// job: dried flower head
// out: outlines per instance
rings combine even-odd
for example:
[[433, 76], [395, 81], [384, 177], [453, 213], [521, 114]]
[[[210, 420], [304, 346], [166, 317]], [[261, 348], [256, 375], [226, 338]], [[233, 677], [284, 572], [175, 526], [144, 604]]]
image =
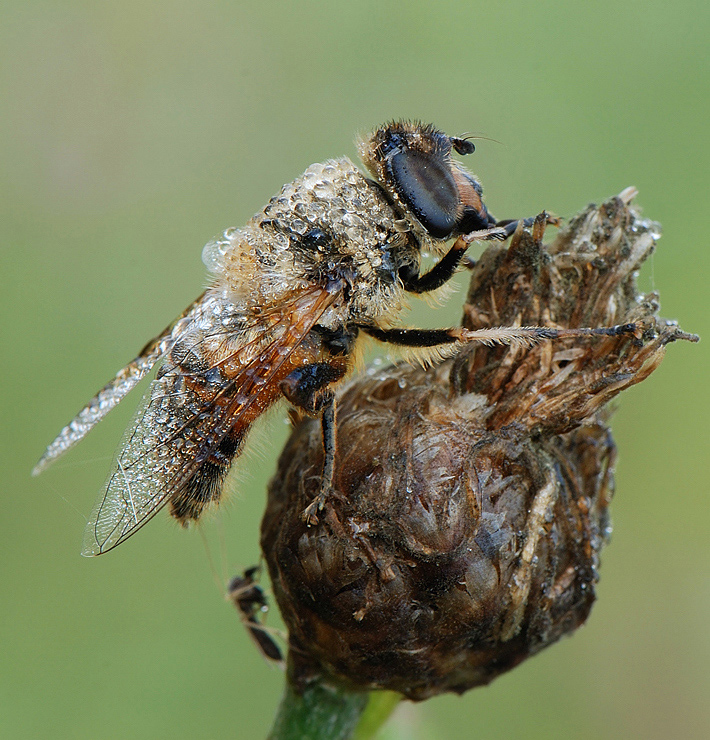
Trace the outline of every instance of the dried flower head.
[[594, 600], [600, 551], [608, 536], [615, 448], [607, 422], [606, 404], [621, 391], [646, 378], [659, 364], [669, 341], [694, 338], [658, 316], [657, 295], [638, 295], [634, 274], [653, 249], [660, 229], [629, 206], [635, 192], [631, 189], [599, 206], [585, 208], [548, 246], [543, 245], [544, 216], [529, 230], [518, 229], [510, 245], [491, 245], [473, 270], [463, 325], [472, 329], [496, 326], [594, 327], [641, 321], [640, 335], [579, 338], [521, 346], [467, 346], [457, 356], [428, 369], [403, 364], [366, 374], [349, 384], [339, 396], [335, 496], [317, 526], [308, 527], [300, 516], [317, 491], [323, 458], [319, 423], [306, 419], [297, 425], [279, 461], [262, 527], [262, 544], [277, 599], [290, 633], [291, 675], [296, 684], [323, 675], [361, 689], [389, 688], [417, 701], [445, 691], [461, 692], [487, 682], [583, 624]]

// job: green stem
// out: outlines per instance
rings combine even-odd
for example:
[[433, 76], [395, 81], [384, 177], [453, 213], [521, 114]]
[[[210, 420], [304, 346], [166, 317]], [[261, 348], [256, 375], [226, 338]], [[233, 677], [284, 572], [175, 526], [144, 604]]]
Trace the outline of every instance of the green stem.
[[401, 700], [403, 695], [390, 691], [374, 691], [369, 694], [369, 699], [366, 707], [355, 730], [352, 740], [369, 740], [374, 737], [377, 732], [387, 720]]
[[316, 681], [308, 685], [302, 693], [298, 693], [287, 680], [285, 692], [268, 740], [369, 740], [389, 716], [401, 697], [393, 692], [356, 692]]

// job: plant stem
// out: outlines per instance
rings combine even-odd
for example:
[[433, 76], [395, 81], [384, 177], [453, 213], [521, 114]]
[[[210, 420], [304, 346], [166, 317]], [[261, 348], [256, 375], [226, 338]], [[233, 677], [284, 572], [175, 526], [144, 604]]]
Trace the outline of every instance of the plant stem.
[[369, 740], [387, 719], [399, 701], [400, 695], [393, 692], [358, 692], [316, 681], [310, 684], [299, 694], [288, 680], [283, 697], [268, 740]]
[[366, 707], [356, 728], [353, 736], [353, 740], [370, 740], [384, 724], [402, 699], [402, 695], [398, 693], [390, 691], [374, 691], [369, 694], [369, 699]]

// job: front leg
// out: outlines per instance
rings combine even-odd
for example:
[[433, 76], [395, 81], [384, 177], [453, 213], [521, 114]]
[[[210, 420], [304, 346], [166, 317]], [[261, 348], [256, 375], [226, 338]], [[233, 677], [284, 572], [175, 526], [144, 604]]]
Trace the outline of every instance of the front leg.
[[[422, 275], [418, 275], [418, 267], [407, 265], [400, 269], [399, 276], [406, 291], [418, 294], [435, 290], [450, 280], [464, 257], [466, 251], [472, 241], [479, 240], [502, 239], [507, 238], [506, 228], [493, 228], [459, 237], [454, 243], [445, 256], [426, 273]], [[467, 260], [467, 266], [471, 266], [472, 260]]]
[[539, 239], [541, 239], [547, 225], [559, 226], [561, 222], [560, 218], [544, 211], [537, 216], [523, 219], [501, 220], [496, 222], [495, 226], [503, 231], [503, 240], [513, 235], [521, 223], [525, 228], [535, 227], [540, 229]]
[[399, 276], [406, 291], [417, 294], [431, 291], [437, 289], [451, 279], [464, 256], [469, 244], [458, 238], [443, 258], [427, 273], [419, 275], [419, 266], [407, 265], [400, 269]]
[[467, 269], [472, 269], [475, 265], [475, 261], [469, 258], [465, 258], [465, 254], [470, 244], [476, 241], [488, 241], [493, 240], [504, 241], [514, 234], [520, 223], [526, 227], [531, 227], [541, 220], [543, 225], [559, 225], [559, 219], [544, 212], [537, 217], [515, 220], [492, 221], [491, 226], [485, 229], [471, 232], [458, 237], [447, 253], [433, 268], [423, 275], [418, 275], [418, 269], [411, 265], [406, 265], [400, 269], [399, 276], [406, 291], [418, 294], [435, 290], [450, 280], [463, 260]]
[[324, 455], [323, 469], [319, 490], [316, 496], [303, 513], [303, 519], [310, 525], [318, 524], [318, 514], [323, 508], [332, 491], [336, 450], [336, 428], [335, 421], [336, 403], [334, 393], [328, 386], [342, 378], [346, 370], [345, 365], [323, 362], [319, 362], [304, 366], [294, 371], [281, 382], [281, 389], [285, 396], [293, 405], [311, 415], [320, 415]]

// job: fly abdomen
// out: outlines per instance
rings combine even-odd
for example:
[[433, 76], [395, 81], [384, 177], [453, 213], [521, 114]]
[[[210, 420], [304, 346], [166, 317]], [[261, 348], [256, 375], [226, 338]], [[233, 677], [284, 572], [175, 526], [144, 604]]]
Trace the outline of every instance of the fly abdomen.
[[220, 498], [224, 480], [238, 452], [245, 434], [241, 433], [237, 435], [231, 434], [224, 438], [171, 498], [170, 505], [171, 514], [185, 527], [190, 520], [197, 520], [201, 515], [205, 507], [212, 502], [218, 502]]

